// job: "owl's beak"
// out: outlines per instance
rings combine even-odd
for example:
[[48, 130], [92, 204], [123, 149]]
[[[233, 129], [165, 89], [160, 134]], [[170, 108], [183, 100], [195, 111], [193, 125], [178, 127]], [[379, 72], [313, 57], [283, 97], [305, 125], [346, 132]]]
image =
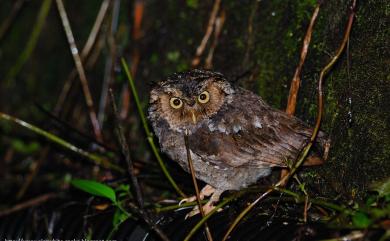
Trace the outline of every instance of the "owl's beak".
[[191, 110], [191, 115], [193, 123], [194, 124], [196, 124], [196, 116], [193, 110]]

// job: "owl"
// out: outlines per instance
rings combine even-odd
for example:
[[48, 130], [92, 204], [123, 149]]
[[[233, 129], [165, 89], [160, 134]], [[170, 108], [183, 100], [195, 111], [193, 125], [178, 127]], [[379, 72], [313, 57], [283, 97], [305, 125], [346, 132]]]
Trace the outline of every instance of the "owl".
[[[214, 203], [218, 201], [221, 193], [227, 190], [239, 190], [270, 174], [273, 167], [287, 167], [289, 162], [294, 161], [311, 137], [312, 128], [298, 118], [288, 115], [284, 112], [273, 108], [263, 101], [261, 97], [230, 82], [220, 73], [204, 70], [194, 70], [175, 74], [157, 83], [151, 90], [148, 117], [160, 144], [161, 150], [188, 172], [189, 168], [184, 140], [184, 133], [188, 134], [190, 154], [193, 160], [196, 178], [201, 180], [208, 184], [201, 190], [201, 197], [212, 195], [209, 201], [204, 208], [206, 212], [210, 211]], [[320, 132], [317, 138], [317, 146], [323, 146], [328, 142], [324, 133]], [[320, 157], [313, 155], [311, 157], [312, 162], [320, 161]], [[193, 200], [193, 197], [185, 201]]]

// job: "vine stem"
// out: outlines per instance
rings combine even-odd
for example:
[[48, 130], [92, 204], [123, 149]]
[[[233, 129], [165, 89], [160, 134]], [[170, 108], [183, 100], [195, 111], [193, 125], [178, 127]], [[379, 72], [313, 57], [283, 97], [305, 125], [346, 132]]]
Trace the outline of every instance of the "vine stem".
[[288, 98], [288, 102], [287, 106], [286, 111], [289, 115], [294, 115], [296, 108], [297, 98], [301, 81], [301, 77], [300, 77], [303, 66], [304, 63], [308, 52], [308, 50], [311, 40], [313, 29], [315, 23], [319, 12], [322, 1], [319, 1], [316, 6], [313, 13], [303, 41], [303, 44], [301, 52], [298, 66], [296, 68], [291, 84]]

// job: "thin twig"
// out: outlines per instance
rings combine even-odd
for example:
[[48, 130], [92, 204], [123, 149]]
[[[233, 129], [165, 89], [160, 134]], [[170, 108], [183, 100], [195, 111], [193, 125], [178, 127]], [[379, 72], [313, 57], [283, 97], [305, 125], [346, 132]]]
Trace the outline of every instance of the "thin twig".
[[214, 28], [215, 23], [218, 11], [219, 11], [221, 3], [221, 0], [215, 0], [214, 3], [210, 16], [205, 34], [200, 44], [197, 48], [195, 56], [192, 61], [191, 63], [192, 67], [194, 67], [198, 66], [200, 62], [200, 58], [204, 51], [206, 47], [208, 41], [211, 35]]
[[81, 54], [81, 58], [84, 60], [90, 53], [96, 41], [97, 35], [99, 34], [101, 26], [106, 15], [110, 2], [110, 0], [104, 0], [101, 5], [98, 13], [93, 26], [86, 42], [82, 50]]
[[[297, 99], [301, 81], [301, 73], [307, 54], [312, 35], [314, 25], [318, 15], [322, 1], [323, 0], [319, 0], [314, 10], [308, 27], [306, 31], [306, 34], [303, 41], [303, 45], [301, 50], [299, 63], [296, 69], [291, 83], [286, 110], [286, 113], [291, 116], [295, 114]], [[287, 169], [282, 169], [280, 174], [281, 178], [287, 175], [288, 171]]]
[[[185, 144], [187, 159], [190, 172], [196, 195], [196, 198], [198, 206], [199, 211], [203, 219], [205, 216], [205, 214], [202, 205], [201, 201], [199, 188], [197, 182], [195, 174], [195, 172], [191, 155], [189, 147], [188, 132], [188, 130], [186, 130], [186, 132], [184, 136], [184, 140]], [[210, 229], [208, 226], [208, 225], [205, 221], [205, 227], [206, 235], [208, 240], [211, 241], [213, 240]]]
[[237, 225], [246, 214], [262, 199], [272, 192], [272, 191], [286, 183], [302, 164], [306, 157], [318, 133], [322, 118], [323, 106], [323, 97], [322, 84], [324, 77], [328, 72], [334, 65], [339, 58], [344, 49], [344, 48], [349, 37], [355, 13], [356, 0], [353, 0], [351, 7], [351, 11], [341, 44], [337, 50], [335, 55], [329, 62], [321, 71], [318, 83], [318, 110], [316, 122], [315, 126], [313, 130], [312, 135], [309, 142], [304, 149], [301, 154], [298, 160], [293, 167], [289, 173], [278, 182], [275, 186], [270, 188], [240, 213], [228, 230], [224, 236], [223, 241], [227, 240], [230, 234]]
[[15, 212], [31, 207], [39, 205], [49, 200], [60, 196], [56, 193], [48, 193], [40, 196], [36, 197], [24, 202], [17, 204], [14, 206], [8, 209], [2, 210], [0, 212], [0, 217], [6, 216]]
[[105, 115], [105, 111], [107, 103], [107, 99], [108, 91], [111, 81], [114, 77], [114, 68], [116, 60], [117, 52], [117, 46], [115, 38], [115, 35], [117, 31], [118, 22], [119, 18], [120, 6], [120, 0], [115, 0], [112, 9], [112, 15], [110, 31], [107, 38], [108, 45], [109, 51], [108, 55], [106, 59], [104, 77], [102, 85], [99, 105], [98, 114], [98, 120], [101, 127], [103, 127]]
[[119, 119], [117, 107], [115, 103], [115, 99], [111, 89], [109, 91], [110, 95], [111, 103], [113, 110], [116, 124], [115, 125], [117, 139], [120, 145], [121, 154], [125, 159], [127, 164], [127, 168], [131, 183], [132, 183], [132, 191], [133, 191], [137, 201], [139, 208], [142, 209], [144, 208], [144, 204], [142, 196], [142, 194], [134, 169], [134, 164], [132, 158], [131, 158], [129, 149], [125, 136], [123, 132], [123, 128], [121, 124]]
[[230, 202], [239, 197], [244, 192], [238, 192], [225, 199], [217, 205], [216, 205], [214, 209], [199, 221], [192, 229], [185, 238], [184, 241], [189, 241], [194, 234], [201, 228], [206, 221], [214, 215], [217, 211], [218, 210], [226, 205]]
[[152, 230], [156, 232], [162, 240], [169, 240], [167, 236], [163, 232], [153, 221], [150, 217], [148, 213], [144, 209], [144, 204], [141, 190], [139, 185], [138, 180], [135, 174], [133, 161], [132, 161], [126, 139], [123, 132], [123, 129], [119, 121], [119, 117], [117, 108], [115, 103], [115, 99], [113, 95], [111, 88], [109, 91], [113, 110], [115, 118], [116, 124], [116, 134], [121, 148], [121, 152], [123, 156], [126, 160], [128, 168], [128, 172], [130, 179], [138, 205], [138, 207], [129, 202], [129, 205], [132, 209], [134, 211], [149, 225]]
[[137, 208], [133, 203], [129, 203], [129, 207], [133, 210], [132, 211], [139, 215], [151, 229], [152, 230], [163, 240], [165, 241], [169, 241], [169, 239], [164, 232], [160, 229], [158, 225], [149, 218], [142, 209]]
[[16, 16], [17, 16], [25, 2], [25, 0], [17, 0], [13, 5], [12, 9], [7, 17], [2, 23], [0, 27], [0, 42], [1, 42], [3, 38], [14, 22]]
[[100, 127], [95, 110], [94, 109], [94, 105], [90, 90], [88, 84], [87, 78], [85, 72], [79, 52], [76, 45], [75, 41], [65, 9], [62, 0], [56, 0], [56, 4], [59, 12], [62, 24], [64, 28], [70, 49], [80, 80], [85, 99], [87, 107], [88, 107], [89, 115], [93, 128], [95, 136], [97, 140], [102, 141], [103, 139]]
[[308, 50], [312, 35], [314, 25], [318, 15], [322, 1], [320, 0], [315, 8], [311, 18], [310, 23], [307, 29], [305, 37], [304, 37], [302, 49], [300, 54], [300, 58], [298, 66], [297, 66], [292, 80], [291, 83], [287, 106], [286, 110], [287, 114], [292, 115], [294, 115], [296, 108], [297, 97], [298, 95], [301, 79], [300, 75], [301, 75], [302, 68], [306, 58]]
[[[195, 202], [186, 202], [173, 205], [166, 206], [162, 207], [155, 207], [155, 211], [158, 213], [163, 212], [174, 210], [190, 207], [194, 207], [194, 206], [198, 205], [197, 201], [193, 201]], [[208, 201], [206, 200], [201, 200], [201, 203], [204, 204]]]
[[155, 144], [153, 140], [153, 135], [149, 128], [148, 124], [141, 105], [136, 88], [127, 64], [124, 58], [121, 59], [122, 66], [125, 71], [127, 78], [128, 78], [129, 86], [131, 89], [137, 109], [144, 129], [146, 133], [147, 139], [158, 162], [164, 174], [172, 186], [177, 192], [179, 195], [185, 198], [186, 196], [181, 190], [171, 176], [164, 163]]
[[1, 119], [9, 121], [24, 127], [37, 134], [42, 136], [59, 145], [88, 159], [93, 161], [95, 164], [104, 166], [104, 167], [121, 172], [125, 172], [122, 168], [110, 162], [106, 159], [77, 147], [61, 138], [40, 128], [36, 126], [14, 117], [1, 112], [0, 113], [0, 121]]
[[[100, 31], [102, 24], [107, 12], [109, 6], [110, 0], [104, 0], [101, 5], [93, 26], [89, 35], [86, 43], [83, 48], [80, 56], [83, 63], [89, 58], [92, 48], [95, 44], [97, 36]], [[60, 112], [72, 86], [74, 78], [77, 76], [77, 71], [74, 67], [68, 76], [62, 89], [57, 101], [56, 105], [54, 109], [54, 113], [58, 114]], [[88, 64], [86, 66], [88, 69]]]
[[304, 223], [307, 223], [307, 214], [309, 206], [309, 196], [307, 195], [305, 195], [304, 211], [303, 213]]
[[297, 182], [302, 192], [304, 193], [305, 197], [304, 210], [303, 215], [303, 219], [306, 224], [307, 221], [307, 213], [309, 206], [309, 197], [308, 193], [305, 188], [304, 185], [299, 179], [297, 175], [294, 175], [293, 177]]
[[220, 14], [218, 18], [216, 20], [215, 25], [214, 36], [213, 41], [210, 47], [208, 55], [206, 58], [205, 63], [205, 68], [207, 69], [211, 69], [213, 65], [212, 63], [213, 59], [214, 52], [218, 44], [218, 41], [223, 28], [224, 23], [226, 18], [226, 13], [224, 9], [222, 9]]
[[32, 166], [31, 170], [27, 177], [23, 183], [16, 196], [16, 199], [19, 200], [22, 198], [26, 191], [29, 187], [37, 174], [39, 171], [44, 161], [45, 161], [50, 148], [49, 145], [46, 145], [45, 147], [41, 149], [41, 152], [39, 158], [33, 162], [32, 162], [31, 166]]

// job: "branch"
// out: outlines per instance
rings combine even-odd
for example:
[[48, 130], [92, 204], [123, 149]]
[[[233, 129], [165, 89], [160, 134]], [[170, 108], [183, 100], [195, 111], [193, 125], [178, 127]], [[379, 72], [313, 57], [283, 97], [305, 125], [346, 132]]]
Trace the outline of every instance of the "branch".
[[[87, 58], [89, 58], [92, 48], [95, 44], [97, 36], [100, 31], [102, 24], [107, 12], [109, 5], [110, 0], [104, 0], [101, 5], [93, 26], [89, 35], [86, 43], [83, 48], [80, 56], [82, 61], [86, 62]], [[54, 109], [54, 113], [58, 114], [62, 108], [68, 94], [72, 86], [73, 80], [77, 75], [77, 71], [75, 67], [70, 73], [67, 78], [59, 96], [56, 104]], [[88, 62], [86, 65], [88, 69]], [[94, 52], [99, 52], [98, 50]]]
[[2, 210], [0, 212], [0, 217], [6, 216], [15, 212], [31, 207], [36, 206], [45, 202], [51, 199], [59, 197], [59, 194], [53, 193], [49, 193], [36, 197], [24, 202], [17, 204], [14, 206], [8, 209]]
[[89, 116], [92, 124], [95, 136], [97, 140], [102, 141], [102, 135], [100, 127], [94, 107], [93, 99], [92, 98], [88, 84], [85, 72], [79, 52], [77, 47], [75, 41], [65, 9], [62, 0], [56, 0], [56, 4], [59, 12], [62, 24], [63, 25], [68, 42], [72, 55], [80, 80], [86, 103], [89, 112]]
[[116, 136], [119, 143], [122, 156], [125, 158], [127, 164], [127, 168], [129, 176], [130, 176], [130, 180], [134, 189], [135, 195], [138, 205], [140, 209], [143, 209], [144, 205], [142, 194], [134, 169], [134, 164], [130, 155], [129, 147], [128, 147], [126, 139], [124, 134], [122, 125], [120, 123], [117, 107], [115, 103], [115, 99], [111, 89], [109, 90], [111, 102], [114, 114], [115, 122], [116, 122], [115, 127]]
[[200, 44], [197, 48], [195, 56], [193, 59], [191, 63], [192, 67], [195, 67], [199, 65], [200, 61], [200, 57], [203, 53], [206, 47], [208, 41], [211, 35], [214, 28], [215, 23], [219, 9], [221, 4], [221, 0], [215, 0], [214, 3], [210, 16], [205, 34]]
[[322, 1], [319, 1], [312, 15], [309, 26], [308, 26], [301, 51], [299, 63], [296, 69], [292, 80], [291, 83], [287, 106], [286, 110], [287, 114], [292, 115], [294, 115], [296, 108], [297, 97], [298, 95], [301, 79], [300, 77], [303, 65], [305, 61], [310, 43], [313, 30], [313, 27], [317, 18], [320, 7]]
[[226, 14], [225, 10], [222, 10], [219, 16], [216, 20], [215, 25], [214, 38], [209, 50], [209, 52], [206, 58], [205, 63], [205, 68], [210, 69], [212, 68], [213, 64], [212, 64], [214, 53], [215, 50], [218, 44], [218, 41], [226, 18]]

